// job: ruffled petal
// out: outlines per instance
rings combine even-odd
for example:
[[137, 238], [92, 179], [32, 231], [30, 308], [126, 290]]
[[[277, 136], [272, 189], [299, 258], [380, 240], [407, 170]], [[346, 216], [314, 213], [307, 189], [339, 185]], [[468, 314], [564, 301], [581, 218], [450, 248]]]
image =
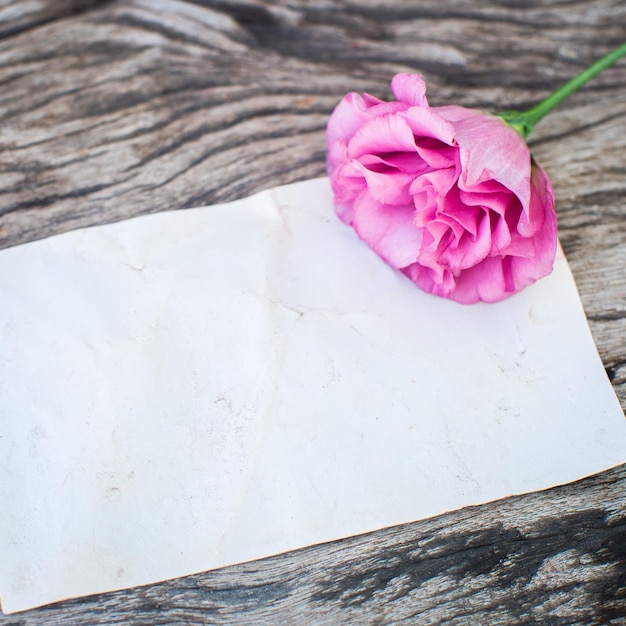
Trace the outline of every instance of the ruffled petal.
[[403, 111], [399, 112], [397, 116], [406, 120], [412, 130], [415, 137], [436, 139], [449, 146], [455, 145], [455, 126], [436, 113], [434, 109], [415, 107], [411, 107]]
[[370, 247], [393, 267], [400, 269], [415, 262], [419, 252], [422, 236], [422, 231], [414, 225], [412, 218], [413, 211], [412, 206], [389, 206], [376, 201], [369, 192], [365, 192], [360, 195], [355, 204], [353, 223], [354, 228], [359, 237], [367, 243]]
[[412, 202], [412, 198], [409, 192], [410, 185], [413, 180], [413, 176], [392, 168], [382, 172], [373, 171], [360, 163], [357, 164], [364, 177], [371, 196], [378, 202], [389, 205], [410, 205]]
[[355, 92], [347, 93], [334, 110], [329, 119], [326, 136], [329, 145], [337, 141], [342, 141], [347, 142], [362, 125], [372, 117], [370, 110], [378, 105], [388, 104], [383, 101], [368, 94], [361, 95]]
[[385, 115], [371, 120], [358, 129], [348, 144], [347, 158], [359, 158], [363, 155], [402, 152], [408, 152], [417, 155], [415, 141], [412, 130], [404, 118], [394, 115]]
[[433, 220], [423, 229], [422, 242], [418, 258], [418, 262], [422, 265], [430, 268], [441, 276], [444, 270], [449, 268], [441, 262], [441, 255], [455, 239], [455, 234], [448, 224], [438, 220]]
[[455, 245], [448, 248], [441, 258], [441, 262], [452, 268], [460, 270], [465, 270], [472, 267], [481, 262], [490, 254], [492, 246], [492, 238], [491, 225], [488, 212], [482, 211], [476, 221], [477, 232], [474, 234], [466, 230]]
[[397, 101], [405, 103], [411, 106], [425, 107], [429, 107], [426, 97], [426, 85], [419, 74], [413, 74], [401, 73], [394, 76], [391, 83], [391, 89]]
[[498, 184], [496, 190], [491, 192], [471, 191], [459, 190], [459, 198], [462, 203], [467, 206], [471, 206], [482, 207], [496, 213], [501, 216], [505, 216], [511, 204], [512, 198], [517, 198], [507, 190]]
[[523, 210], [527, 212], [530, 199], [530, 155], [527, 147], [520, 135], [497, 117], [485, 115], [472, 115], [454, 123], [456, 140], [459, 146], [462, 173], [459, 178], [459, 187], [466, 191], [480, 191], [491, 190], [480, 185], [494, 180], [519, 198]]
[[440, 266], [434, 267], [429, 267], [419, 263], [415, 263], [401, 271], [421, 289], [426, 292], [441, 297], [449, 297], [449, 294], [454, 290], [456, 281], [454, 277], [450, 271]]
[[415, 224], [419, 227], [424, 227], [427, 222], [435, 218], [437, 211], [442, 209], [447, 195], [456, 183], [456, 171], [452, 168], [446, 168], [427, 172], [417, 177], [411, 184], [409, 191], [413, 198], [413, 202], [416, 210], [414, 217]]
[[436, 139], [428, 138], [416, 138], [416, 148], [418, 153], [425, 163], [434, 169], [449, 168], [454, 167], [456, 162], [456, 148], [448, 145]]
[[511, 245], [512, 237], [508, 225], [503, 217], [495, 213], [491, 213], [492, 247], [490, 251], [490, 255], [493, 256], [502, 254]]
[[362, 172], [357, 162], [350, 160], [340, 164], [334, 172], [331, 172], [330, 179], [336, 202], [342, 204], [353, 202], [356, 197], [366, 188], [366, 182]]
[[415, 153], [409, 152], [394, 152], [392, 153], [383, 153], [379, 155], [373, 154], [366, 154], [359, 158], [359, 162], [370, 170], [381, 172], [397, 170], [403, 173], [410, 174], [414, 177], [430, 169], [427, 163], [420, 158], [416, 158]]
[[456, 279], [454, 289], [448, 294], [449, 298], [463, 304], [471, 304], [479, 302], [498, 302], [513, 293], [507, 287], [503, 265], [503, 259], [499, 257], [487, 257], [480, 263], [462, 272]]
[[532, 237], [543, 227], [543, 223], [547, 213], [554, 213], [554, 196], [551, 184], [543, 169], [535, 163], [532, 167], [530, 185], [531, 195], [527, 213], [523, 212], [519, 220], [517, 227], [518, 232], [523, 236], [528, 237]]

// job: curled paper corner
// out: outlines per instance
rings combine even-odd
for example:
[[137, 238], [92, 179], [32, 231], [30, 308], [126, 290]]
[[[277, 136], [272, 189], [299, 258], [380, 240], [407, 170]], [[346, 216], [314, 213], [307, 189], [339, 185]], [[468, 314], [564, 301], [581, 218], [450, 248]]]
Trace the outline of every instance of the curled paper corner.
[[156, 582], [429, 517], [458, 508], [567, 483], [626, 461], [626, 422], [594, 346], [566, 259], [559, 255], [553, 274], [504, 302], [467, 307], [425, 294], [385, 264], [334, 217], [328, 180], [318, 179], [272, 189], [233, 203], [154, 215], [82, 230], [0, 251], [0, 346], [1, 417], [5, 426], [0, 445], [0, 496], [9, 514], [0, 517], [0, 595], [8, 613], [68, 598]]

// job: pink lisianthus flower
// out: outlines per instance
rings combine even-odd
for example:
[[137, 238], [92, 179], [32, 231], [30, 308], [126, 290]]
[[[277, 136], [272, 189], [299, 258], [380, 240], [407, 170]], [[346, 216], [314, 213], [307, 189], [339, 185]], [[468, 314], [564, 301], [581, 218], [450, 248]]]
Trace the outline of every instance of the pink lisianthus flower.
[[425, 85], [419, 75], [398, 74], [391, 83], [396, 102], [384, 102], [368, 94], [348, 93], [334, 110], [327, 127], [328, 169], [338, 214], [382, 259], [405, 274], [424, 291], [463, 303], [500, 301], [551, 272], [556, 254], [557, 233], [553, 191], [545, 172], [533, 161], [523, 138], [500, 118], [458, 106], [429, 107], [425, 94]]

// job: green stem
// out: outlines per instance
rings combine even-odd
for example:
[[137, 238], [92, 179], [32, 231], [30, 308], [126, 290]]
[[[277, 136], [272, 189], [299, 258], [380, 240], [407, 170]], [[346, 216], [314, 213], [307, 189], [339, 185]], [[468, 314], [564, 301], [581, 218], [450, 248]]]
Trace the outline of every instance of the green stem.
[[506, 123], [519, 132], [525, 140], [530, 134], [536, 123], [589, 80], [613, 64], [620, 58], [626, 54], [626, 42], [594, 63], [556, 90], [536, 106], [525, 112], [519, 112], [511, 111], [500, 114]]

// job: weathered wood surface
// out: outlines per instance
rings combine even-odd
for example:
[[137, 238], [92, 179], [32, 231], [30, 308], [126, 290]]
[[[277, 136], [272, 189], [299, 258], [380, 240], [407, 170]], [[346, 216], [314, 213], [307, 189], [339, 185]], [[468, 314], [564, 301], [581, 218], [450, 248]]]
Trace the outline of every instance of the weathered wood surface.
[[[324, 129], [329, 112], [348, 89], [388, 96], [390, 78], [396, 71], [420, 71], [427, 79], [431, 104], [455, 103], [493, 111], [533, 104], [586, 65], [626, 39], [626, 6], [622, 0], [573, 1], [401, 0], [318, 1], [292, 0], [288, 3], [238, 0], [98, 2], [94, 0], [0, 1], [0, 248], [86, 225], [102, 223], [144, 213], [231, 200], [271, 186], [324, 174]], [[626, 469], [625, 465], [581, 483], [453, 513], [430, 520], [164, 584], [77, 600], [1, 618], [0, 624], [215, 623], [338, 624], [342, 623], [479, 624], [625, 624], [626, 611]], [[537, 127], [531, 145], [535, 156], [549, 173], [556, 191], [561, 240], [571, 264], [599, 351], [622, 404], [626, 405], [626, 61], [598, 77]]]

